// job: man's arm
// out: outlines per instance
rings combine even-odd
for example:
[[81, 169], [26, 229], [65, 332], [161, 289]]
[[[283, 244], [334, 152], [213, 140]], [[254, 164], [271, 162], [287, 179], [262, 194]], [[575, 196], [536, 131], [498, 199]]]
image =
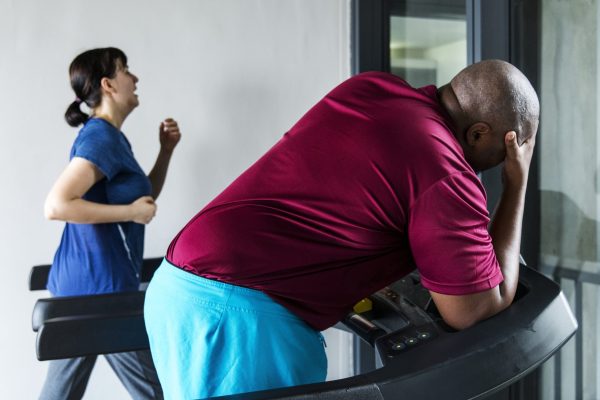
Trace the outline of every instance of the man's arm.
[[499, 285], [486, 291], [467, 295], [447, 295], [430, 291], [433, 299], [441, 315], [446, 323], [456, 329], [464, 329], [482, 320], [490, 317], [507, 308], [513, 301], [518, 283], [520, 246], [521, 236], [522, 220], [529, 167], [535, 143], [535, 134], [519, 147], [515, 132], [508, 132], [505, 137], [506, 151], [506, 158], [504, 163], [503, 178], [504, 189], [489, 229], [495, 253], [505, 280]]

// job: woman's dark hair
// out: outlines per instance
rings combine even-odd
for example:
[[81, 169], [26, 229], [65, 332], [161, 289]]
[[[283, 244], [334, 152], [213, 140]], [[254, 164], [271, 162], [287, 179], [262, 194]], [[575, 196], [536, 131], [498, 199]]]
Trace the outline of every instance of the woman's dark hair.
[[76, 97], [75, 101], [69, 105], [65, 114], [65, 118], [68, 124], [75, 127], [86, 122], [91, 116], [81, 111], [80, 106], [82, 102], [91, 108], [95, 108], [100, 104], [102, 96], [101, 87], [101, 81], [103, 77], [112, 78], [116, 75], [118, 66], [127, 66], [127, 58], [123, 51], [112, 47], [89, 50], [78, 55], [72, 62], [69, 68], [70, 80], [71, 86], [75, 93]]

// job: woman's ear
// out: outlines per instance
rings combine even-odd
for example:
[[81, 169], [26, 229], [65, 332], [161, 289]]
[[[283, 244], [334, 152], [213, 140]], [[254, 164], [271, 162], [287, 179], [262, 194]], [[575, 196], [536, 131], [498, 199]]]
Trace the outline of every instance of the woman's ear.
[[490, 126], [484, 122], [476, 122], [470, 126], [467, 130], [465, 134], [465, 140], [468, 145], [473, 147], [479, 144], [483, 138], [487, 137], [490, 134], [491, 130]]
[[100, 86], [103, 92], [108, 93], [110, 93], [114, 91], [114, 87], [113, 87], [111, 79], [106, 77], [102, 77], [100, 82]]

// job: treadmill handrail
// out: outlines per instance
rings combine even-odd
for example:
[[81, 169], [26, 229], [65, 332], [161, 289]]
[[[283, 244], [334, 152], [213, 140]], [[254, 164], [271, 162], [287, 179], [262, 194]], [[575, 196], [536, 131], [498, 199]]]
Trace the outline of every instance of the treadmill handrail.
[[66, 353], [70, 358], [82, 356], [142, 350], [149, 349], [149, 343], [144, 324], [143, 309], [136, 312], [125, 312], [117, 315], [113, 313], [105, 314], [81, 315], [69, 317], [60, 317], [47, 320], [40, 328], [37, 335], [36, 346], [37, 357], [40, 361], [64, 358]]
[[38, 331], [41, 326], [48, 320], [62, 317], [74, 317], [87, 315], [102, 314], [109, 315], [111, 314], [118, 315], [129, 312], [142, 312], [145, 295], [145, 291], [138, 291], [136, 292], [128, 292], [108, 294], [77, 296], [69, 296], [39, 299], [35, 304], [32, 315], [32, 327], [33, 331]]

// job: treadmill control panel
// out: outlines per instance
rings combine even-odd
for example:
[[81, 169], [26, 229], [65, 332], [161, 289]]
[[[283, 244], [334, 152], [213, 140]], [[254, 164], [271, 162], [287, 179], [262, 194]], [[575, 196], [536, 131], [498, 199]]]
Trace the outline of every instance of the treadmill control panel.
[[351, 325], [356, 333], [376, 348], [379, 360], [383, 364], [404, 353], [434, 340], [445, 332], [445, 325], [436, 310], [428, 291], [420, 285], [420, 277], [416, 272], [411, 274], [369, 296], [369, 303], [373, 304], [362, 312], [355, 308], [359, 313], [352, 313], [346, 320], [346, 325]]
[[418, 327], [410, 326], [400, 331], [386, 335], [378, 339], [376, 343], [376, 347], [383, 363], [385, 363], [385, 359], [390, 359], [406, 351], [417, 347], [436, 338], [439, 335], [437, 327], [433, 323], [424, 325]]

